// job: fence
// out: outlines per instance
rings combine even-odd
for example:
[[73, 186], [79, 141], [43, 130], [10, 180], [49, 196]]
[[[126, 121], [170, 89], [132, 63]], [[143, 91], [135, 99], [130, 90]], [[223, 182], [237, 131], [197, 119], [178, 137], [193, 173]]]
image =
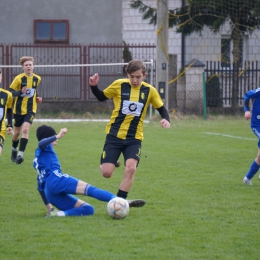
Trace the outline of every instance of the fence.
[[[36, 67], [34, 72], [42, 76], [42, 82], [39, 91], [39, 95], [43, 97], [44, 101], [50, 109], [54, 109], [53, 102], [57, 106], [57, 100], [65, 103], [59, 103], [59, 110], [66, 102], [66, 109], [72, 108], [74, 103], [77, 108], [79, 103], [89, 103], [87, 101], [91, 101], [92, 105], [96, 99], [91, 92], [88, 85], [88, 77], [96, 72], [100, 73], [100, 83], [99, 85], [101, 89], [109, 85], [115, 79], [126, 76], [124, 71], [125, 65], [106, 66], [96, 65], [104, 63], [106, 64], [127, 62], [133, 59], [141, 59], [146, 62], [156, 59], [156, 47], [153, 45], [128, 45], [124, 44], [104, 45], [83, 45], [35, 44], [31, 45], [25, 44], [18, 44], [6, 45], [0, 44], [0, 64], [11, 67], [2, 67], [3, 79], [2, 86], [7, 89], [16, 75], [22, 72], [20, 66], [18, 66], [20, 57], [26, 55], [35, 57]], [[175, 110], [185, 114], [203, 114], [203, 85], [205, 82], [206, 88], [206, 104], [208, 111], [215, 111], [219, 112], [232, 107], [232, 101], [237, 99], [239, 108], [243, 107], [243, 97], [245, 92], [258, 86], [260, 73], [259, 65], [259, 61], [247, 61], [236, 71], [221, 67], [221, 62], [206, 62], [206, 68], [190, 68], [185, 72], [184, 76], [178, 78], [173, 96], [168, 97], [175, 99], [174, 107], [170, 107], [170, 110]], [[146, 81], [155, 83], [155, 71], [148, 70], [148, 74]], [[234, 96], [234, 75], [238, 75], [237, 79], [237, 91]], [[202, 72], [205, 71], [206, 81], [202, 81]], [[111, 109], [111, 104], [107, 102], [107, 108]], [[93, 64], [93, 66], [82, 66], [85, 64]], [[234, 112], [238, 112], [235, 107]]]
[[258, 61], [246, 61], [240, 66], [235, 70], [221, 67], [221, 62], [207, 62], [205, 71], [206, 75], [207, 106], [208, 107], [223, 107], [225, 108], [232, 107], [232, 102], [237, 101], [238, 107], [243, 107], [243, 99], [244, 95], [248, 90], [253, 89], [259, 86], [260, 69]]
[[[109, 85], [114, 80], [120, 77], [124, 77], [124, 65], [108, 66], [100, 66], [84, 67], [83, 64], [122, 63], [127, 62], [133, 59], [141, 59], [146, 62], [155, 58], [155, 45], [128, 45], [124, 44], [98, 45], [70, 45], [48, 44], [35, 44], [31, 45], [25, 44], [13, 44], [8, 46], [0, 45], [0, 64], [7, 66], [14, 66], [9, 68], [5, 67], [2, 68], [3, 79], [2, 86], [7, 89], [16, 75], [22, 72], [19, 65], [18, 67], [20, 56], [33, 56], [35, 60], [35, 67], [34, 72], [42, 77], [42, 82], [38, 94], [43, 97], [45, 101], [62, 101], [66, 100], [73, 101], [88, 101], [95, 100], [94, 95], [89, 91], [88, 80], [89, 76], [97, 72], [100, 74], [100, 85], [101, 89]], [[148, 74], [147, 81], [150, 81], [151, 75]], [[154, 81], [155, 74], [152, 75]], [[64, 67], [58, 65], [66, 65]]]

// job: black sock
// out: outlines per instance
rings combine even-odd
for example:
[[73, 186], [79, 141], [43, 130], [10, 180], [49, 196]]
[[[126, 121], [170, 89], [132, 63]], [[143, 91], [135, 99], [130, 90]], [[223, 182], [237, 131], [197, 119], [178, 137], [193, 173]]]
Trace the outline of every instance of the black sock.
[[126, 199], [128, 194], [128, 192], [123, 191], [119, 189], [117, 195], [117, 197], [122, 197], [120, 198]]
[[16, 141], [12, 140], [12, 146], [15, 150], [17, 148], [19, 143], [19, 139]]
[[24, 152], [27, 144], [28, 143], [28, 139], [24, 138], [21, 138], [19, 150], [20, 151]]

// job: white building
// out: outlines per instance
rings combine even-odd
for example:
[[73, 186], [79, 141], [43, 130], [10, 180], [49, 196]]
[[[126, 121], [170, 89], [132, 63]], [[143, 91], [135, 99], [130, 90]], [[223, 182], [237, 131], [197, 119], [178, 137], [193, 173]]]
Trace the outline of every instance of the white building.
[[[225, 51], [232, 62], [232, 42], [230, 39], [231, 30], [229, 25], [227, 25], [222, 29], [221, 33], [215, 35], [208, 29], [203, 30], [202, 36], [195, 34], [185, 37], [184, 49], [184, 64], [186, 64], [193, 59], [197, 59], [204, 63], [207, 61], [221, 61], [221, 52]], [[122, 31], [124, 41], [129, 44], [136, 43], [136, 44], [143, 43], [141, 44], [148, 43], [156, 44], [156, 35], [157, 27], [149, 24], [147, 20], [142, 20], [142, 15], [138, 10], [130, 9], [130, 0], [123, 0], [122, 15], [123, 26]], [[241, 46], [242, 50], [243, 61], [260, 61], [260, 31], [256, 31], [251, 35], [245, 35]], [[176, 33], [175, 27], [174, 28], [169, 29], [169, 35], [168, 52], [171, 54], [177, 54], [178, 66], [179, 70], [182, 66], [182, 37], [180, 33]], [[174, 9], [180, 7], [182, 2], [181, 0], [168, 0], [169, 9]], [[142, 0], [147, 5], [156, 8], [156, 0]]]

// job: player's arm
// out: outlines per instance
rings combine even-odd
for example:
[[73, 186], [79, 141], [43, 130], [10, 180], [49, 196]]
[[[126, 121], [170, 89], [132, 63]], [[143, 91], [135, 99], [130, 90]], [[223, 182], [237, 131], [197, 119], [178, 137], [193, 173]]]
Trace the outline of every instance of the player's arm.
[[11, 92], [13, 97], [15, 97], [19, 96], [23, 94], [22, 90], [19, 90], [17, 91], [11, 88], [9, 88], [9, 92]]
[[12, 119], [13, 115], [12, 112], [12, 108], [8, 108], [6, 113], [7, 119], [7, 127], [12, 127]]
[[[24, 92], [23, 93], [23, 89], [24, 88], [20, 89], [21, 84], [20, 86], [21, 83], [17, 77], [16, 77], [11, 84], [9, 88], [9, 92], [11, 92], [13, 97], [16, 97], [22, 95]], [[24, 87], [25, 92], [26, 90], [26, 87]]]
[[39, 190], [39, 187], [38, 190], [42, 199], [42, 200], [44, 204], [45, 205], [49, 204], [49, 202], [47, 198], [46, 197], [44, 190]]
[[91, 88], [91, 90], [92, 92], [99, 101], [104, 101], [108, 99], [104, 94], [104, 92], [99, 89], [98, 86], [99, 81], [99, 77], [98, 73], [95, 73], [94, 75], [89, 78], [89, 84]]
[[170, 120], [168, 112], [164, 106], [163, 106], [159, 108], [157, 108], [157, 110], [162, 118], [168, 120], [166, 121], [170, 122]]
[[260, 87], [257, 88], [253, 90], [249, 90], [249, 91], [245, 93], [244, 98], [244, 109], [245, 113], [246, 111], [250, 111], [250, 106], [249, 108], [250, 100], [251, 99], [253, 99], [259, 96], [260, 94]]
[[62, 138], [67, 132], [67, 128], [62, 128], [58, 134], [47, 138], [45, 138], [38, 142], [38, 147], [43, 150], [45, 147], [58, 139]]
[[53, 136], [46, 138], [45, 138], [40, 141], [39, 141], [38, 145], [41, 150], [45, 149], [45, 147], [58, 139], [55, 134], [54, 136]]
[[163, 119], [160, 122], [162, 127], [166, 128], [170, 128], [170, 118], [168, 112], [164, 106], [161, 106], [163, 107], [157, 108], [157, 110]]
[[99, 101], [103, 102], [104, 101], [108, 99], [104, 94], [104, 92], [99, 89], [98, 86], [90, 86], [91, 88], [92, 93], [93, 93], [98, 100]]

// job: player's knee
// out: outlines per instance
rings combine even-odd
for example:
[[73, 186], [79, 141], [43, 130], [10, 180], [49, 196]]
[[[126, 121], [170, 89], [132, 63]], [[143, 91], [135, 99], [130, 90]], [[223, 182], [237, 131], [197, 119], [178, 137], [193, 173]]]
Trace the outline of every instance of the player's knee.
[[133, 176], [135, 174], [136, 170], [136, 166], [132, 165], [131, 165], [127, 167], [126, 166], [125, 171], [128, 175]]
[[29, 129], [26, 128], [22, 130], [22, 134], [25, 135], [29, 134]]
[[101, 165], [100, 168], [101, 172], [103, 176], [103, 177], [108, 178], [110, 178], [111, 177], [114, 170], [114, 166], [112, 167], [106, 167], [103, 165]]
[[108, 178], [110, 178], [112, 176], [112, 172], [108, 171], [102, 171], [102, 173], [103, 177]]
[[82, 215], [83, 215], [87, 216], [92, 215], [94, 214], [94, 210], [95, 211], [93, 206], [89, 204], [84, 204], [81, 208], [82, 212], [83, 210]]

